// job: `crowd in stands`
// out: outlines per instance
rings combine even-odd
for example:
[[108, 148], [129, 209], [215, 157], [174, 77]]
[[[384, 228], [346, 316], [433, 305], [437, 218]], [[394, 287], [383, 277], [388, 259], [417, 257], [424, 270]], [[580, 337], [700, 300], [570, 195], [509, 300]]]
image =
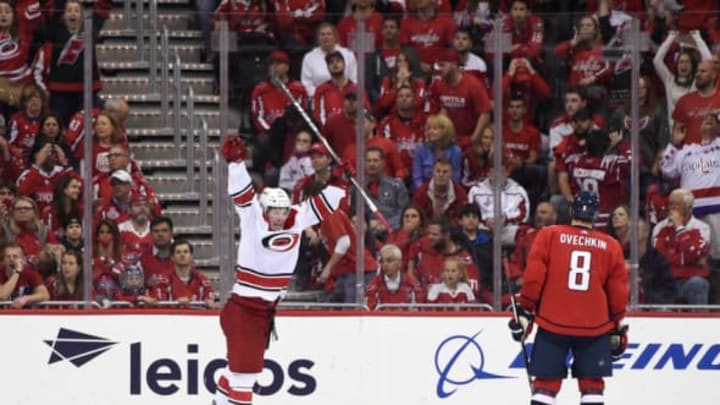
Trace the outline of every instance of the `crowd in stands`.
[[[641, 304], [720, 304], [720, 17], [713, 1], [616, 0], [576, 1], [320, 0], [261, 1], [202, 0], [198, 19], [209, 40], [223, 19], [237, 35], [238, 47], [231, 70], [234, 95], [249, 117], [246, 140], [254, 146], [252, 166], [259, 185], [282, 186], [296, 203], [313, 192], [314, 181], [350, 189], [348, 177], [357, 171], [355, 127], [361, 121], [365, 138], [365, 189], [388, 222], [371, 213], [356, 219], [354, 206], [363, 202], [354, 191], [333, 218], [305, 232], [296, 279], [296, 289], [324, 289], [329, 302], [357, 302], [357, 269], [365, 275], [367, 305], [427, 303], [492, 303], [497, 292], [508, 305], [508, 282], [520, 286], [525, 262], [538, 228], [568, 221], [568, 204], [580, 189], [599, 194], [600, 210], [595, 226], [620, 240], [630, 261], [629, 187], [640, 188], [639, 285]], [[191, 243], [173, 238], [173, 222], [162, 214], [162, 205], [132, 158], [124, 124], [129, 108], [124, 100], [95, 101], [92, 156], [85, 156], [82, 86], [82, 5], [68, 0], [58, 13], [41, 8], [35, 13], [18, 11], [19, 4], [0, 0], [0, 30], [7, 52], [0, 56], [0, 104], [6, 124], [0, 137], [3, 265], [0, 275], [0, 298], [19, 308], [46, 300], [76, 300], [82, 298], [82, 215], [85, 204], [93, 204], [93, 297], [99, 302], [120, 301], [143, 307], [167, 300], [214, 306], [216, 295], [206, 277], [193, 266]], [[636, 16], [649, 40], [638, 61], [631, 58], [629, 27]], [[300, 103], [341, 159], [339, 163], [292, 104], [278, 82]], [[356, 29], [362, 20], [375, 48], [358, 59]], [[497, 23], [511, 38], [508, 50], [494, 49], [487, 39]], [[638, 123], [632, 122], [631, 69], [638, 64]], [[81, 168], [92, 167], [93, 202], [83, 201]], [[503, 259], [503, 291], [493, 291], [493, 261]], [[110, 2], [97, 1], [91, 10], [99, 23], [108, 16]], [[493, 230], [500, 227], [502, 258], [492, 257]], [[493, 77], [494, 56], [502, 51], [503, 77]], [[632, 154], [630, 132], [634, 126], [639, 130], [639, 150]], [[494, 189], [501, 193], [501, 218], [494, 217]], [[252, 76], [247, 55], [263, 59]], [[639, 184], [630, 184], [631, 165], [639, 166]], [[364, 237], [366, 252], [357, 258], [358, 237]], [[101, 89], [96, 62], [93, 74], [95, 92]], [[503, 100], [495, 100], [491, 88], [499, 83]], [[494, 133], [493, 119], [502, 119], [502, 134]], [[493, 140], [501, 135], [503, 148], [496, 151]]]
[[[303, 189], [313, 180], [350, 189], [348, 176], [357, 172], [356, 128], [362, 121], [365, 138], [365, 189], [388, 222], [368, 212], [363, 222], [354, 217], [356, 204], [363, 202], [354, 191], [345, 209], [330, 224], [307, 230], [299, 275], [301, 288], [325, 287], [330, 302], [355, 302], [356, 269], [366, 274], [368, 307], [399, 303], [449, 302], [493, 303], [493, 229], [500, 227], [504, 276], [501, 302], [507, 306], [508, 282], [521, 286], [523, 267], [538, 228], [568, 221], [569, 203], [581, 189], [599, 194], [600, 208], [594, 226], [613, 235], [623, 245], [630, 269], [630, 187], [640, 188], [638, 286], [641, 304], [720, 304], [720, 19], [712, 1], [631, 1], [603, 0], [588, 2], [502, 0], [498, 2], [427, 0], [399, 1], [354, 0], [350, 1], [235, 2], [223, 0], [210, 18], [216, 30], [223, 19], [236, 34], [241, 58], [244, 44], [266, 44], [264, 68], [237, 83], [248, 97], [252, 122], [247, 138], [256, 148], [252, 164], [260, 183], [285, 188], [296, 203], [303, 198]], [[631, 71], [635, 63], [640, 71], [637, 96], [639, 147], [634, 156], [631, 147], [632, 114]], [[489, 40], [496, 25], [511, 38], [507, 49], [502, 50], [502, 77], [492, 77], [497, 50]], [[288, 100], [287, 91], [302, 105], [342, 162], [337, 161]], [[632, 19], [639, 20], [639, 60], [632, 60]], [[365, 235], [366, 258], [356, 258], [355, 232]], [[494, 217], [494, 191], [501, 189], [501, 218]], [[630, 184], [632, 164], [639, 166], [639, 184]], [[361, 20], [369, 36], [361, 43], [356, 31]], [[494, 133], [493, 119], [502, 119], [502, 134]], [[360, 56], [359, 45], [372, 43], [375, 48]], [[499, 83], [503, 100], [495, 100], [492, 88]], [[494, 139], [501, 134], [503, 150], [495, 150]], [[496, 153], [502, 166], [493, 167]]]
[[[194, 267], [192, 243], [173, 237], [173, 220], [162, 215], [162, 206], [138, 165], [132, 158], [125, 125], [130, 108], [124, 99], [99, 100], [101, 85], [97, 62], [93, 60], [93, 93], [91, 156], [85, 156], [85, 126], [83, 106], [84, 52], [85, 43], [83, 25], [85, 12], [91, 12], [95, 21], [94, 42], [110, 11], [111, 2], [102, 0], [93, 3], [91, 11], [75, 0], [56, 2], [14, 2], [2, 0], [0, 4], [0, 156], [0, 249], [3, 259], [0, 274], [0, 299], [13, 308], [27, 307], [44, 301], [77, 302], [85, 299], [85, 272], [91, 272], [91, 298], [101, 305], [152, 306], [164, 301], [172, 301], [183, 307], [195, 306], [216, 307], [217, 296], [207, 276]], [[91, 205], [92, 259], [90, 270], [83, 267], [84, 240], [83, 221], [86, 203]], [[85, 181], [91, 181], [93, 201], [85, 201], [82, 192]], [[88, 167], [92, 177], [83, 178], [84, 167]]]

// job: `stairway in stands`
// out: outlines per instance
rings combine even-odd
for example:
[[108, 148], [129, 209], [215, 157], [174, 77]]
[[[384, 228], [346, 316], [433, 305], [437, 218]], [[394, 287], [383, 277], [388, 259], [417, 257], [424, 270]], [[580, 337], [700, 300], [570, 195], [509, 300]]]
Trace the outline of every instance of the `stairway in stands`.
[[[212, 243], [211, 213], [206, 219], [198, 215], [199, 195], [197, 186], [193, 192], [188, 192], [186, 148], [185, 141], [176, 146], [174, 139], [172, 103], [174, 84], [171, 71], [169, 76], [171, 93], [169, 115], [167, 126], [163, 125], [160, 98], [149, 91], [150, 79], [148, 65], [150, 25], [147, 1], [144, 12], [145, 62], [139, 62], [135, 10], [131, 14], [130, 27], [126, 23], [123, 7], [118, 3], [101, 31], [99, 43], [96, 47], [97, 57], [103, 76], [103, 97], [125, 97], [130, 104], [131, 112], [126, 124], [131, 146], [131, 152], [160, 198], [167, 205], [163, 212], [174, 220], [176, 237], [191, 239], [195, 248], [195, 257], [199, 267], [212, 275], [217, 269], [216, 253]], [[198, 29], [192, 3], [187, 0], [158, 0], [158, 31], [162, 32], [163, 26], [168, 28], [171, 66], [176, 52], [181, 57], [183, 100], [187, 99], [187, 90], [191, 85], [194, 91], [196, 137], [200, 131], [200, 118], [206, 118], [209, 129], [209, 159], [218, 143], [219, 129], [219, 98], [211, 64], [203, 63], [202, 56], [204, 47], [201, 33]], [[199, 143], [196, 139], [195, 146], [195, 159], [196, 171], [200, 164]], [[228, 128], [238, 128], [238, 121], [230, 114]], [[211, 174], [208, 189], [212, 191], [213, 183]], [[180, 159], [176, 158], [176, 148], [181, 150]], [[162, 63], [162, 55], [158, 50], [158, 63]], [[184, 117], [182, 129], [187, 129], [187, 121]], [[161, 77], [158, 72], [158, 90]], [[157, 41], [160, 47], [161, 40], [159, 35]], [[196, 173], [195, 183], [199, 177]]]

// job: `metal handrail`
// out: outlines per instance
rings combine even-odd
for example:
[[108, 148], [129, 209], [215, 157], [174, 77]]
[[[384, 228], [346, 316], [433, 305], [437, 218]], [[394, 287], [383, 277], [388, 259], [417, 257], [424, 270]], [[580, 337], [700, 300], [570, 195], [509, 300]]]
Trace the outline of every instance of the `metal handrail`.
[[161, 67], [161, 89], [160, 93], [161, 97], [161, 111], [163, 127], [168, 127], [169, 99], [169, 55], [170, 51], [169, 46], [169, 33], [167, 26], [163, 26], [163, 31], [161, 39], [162, 60]]
[[150, 82], [150, 92], [153, 94], [157, 94], [157, 81], [158, 49], [157, 36], [158, 32], [157, 27], [157, 0], [149, 0], [150, 35], [149, 42], [149, 50], [150, 60], [149, 64]]
[[218, 265], [223, 265], [220, 263], [221, 253], [220, 232], [223, 222], [223, 216], [217, 209], [220, 203], [222, 187], [220, 185], [220, 180], [221, 176], [220, 171], [220, 154], [218, 150], [215, 150], [212, 162], [212, 172], [215, 179], [213, 190], [213, 202], [214, 212], [212, 220], [213, 228], [212, 236], [213, 240], [213, 244], [218, 260]]
[[363, 304], [351, 303], [329, 303], [307, 302], [287, 302], [281, 301], [278, 305], [279, 309], [333, 309], [360, 310], [370, 310], [367, 306]]
[[136, 33], [138, 52], [139, 61], [145, 61], [144, 38], [144, 20], [143, 16], [144, 12], [144, 0], [137, 0], [136, 5], [136, 21], [137, 19]]
[[704, 311], [709, 312], [720, 311], [720, 305], [695, 305], [671, 304], [667, 305], [657, 304], [641, 304], [633, 307], [632, 306], [632, 310], [643, 310], [666, 311], [670, 312], [683, 311]]
[[173, 68], [174, 84], [175, 88], [173, 101], [174, 119], [174, 141], [176, 146], [175, 153], [175, 158], [179, 160], [181, 157], [181, 150], [180, 148], [181, 144], [182, 118], [181, 114], [182, 94], [182, 79], [180, 58], [177, 52], [175, 52], [175, 60]]
[[194, 99], [194, 90], [192, 86], [189, 86], [188, 89], [186, 103], [186, 112], [188, 119], [188, 126], [186, 132], [187, 173], [187, 191], [191, 192], [195, 190], [194, 180], [195, 174], [195, 151], [194, 147], [195, 135], [195, 122]]
[[[76, 307], [83, 307], [89, 302], [77, 300], [73, 301], [52, 301], [45, 301], [23, 308], [28, 309], [52, 309], [49, 307], [56, 307], [59, 309], [79, 309]], [[125, 301], [103, 300], [97, 301], [93, 300], [89, 301], [90, 305], [93, 309], [107, 309], [120, 307], [125, 308], [135, 307], [132, 302]], [[197, 307], [208, 308], [206, 301], [191, 301], [186, 305], [182, 305], [177, 301], [158, 301], [150, 305], [145, 305], [144, 308], [161, 307]], [[0, 308], [5, 308], [11, 305], [13, 301], [0, 301]]]
[[[205, 118], [201, 118], [200, 144], [199, 159], [200, 164], [199, 171], [200, 184], [199, 185], [200, 199], [199, 203], [200, 203], [199, 211], [204, 225], [207, 219], [208, 205], [208, 200], [207, 196], [208, 192], [208, 174], [207, 159], [208, 137], [208, 125]], [[190, 167], [195, 165], [192, 160], [188, 162]]]
[[[47, 309], [47, 307], [68, 307], [70, 306], [79, 308], [80, 307], [85, 307], [89, 302], [80, 300], [68, 301], [55, 301], [51, 300], [49, 301], [44, 301], [28, 306], [22, 308], [27, 309], [36, 309], [44, 307]], [[13, 301], [0, 301], [0, 308], [6, 308], [10, 306]], [[100, 303], [94, 301], [90, 301], [90, 306], [94, 308], [99, 308], [101, 307]]]
[[389, 303], [387, 304], [378, 304], [376, 308], [377, 311], [388, 309], [404, 309], [409, 310], [432, 309], [447, 309], [458, 310], [477, 309], [485, 311], [493, 311], [493, 307], [491, 305], [483, 303], [457, 303], [453, 304], [435, 303]]

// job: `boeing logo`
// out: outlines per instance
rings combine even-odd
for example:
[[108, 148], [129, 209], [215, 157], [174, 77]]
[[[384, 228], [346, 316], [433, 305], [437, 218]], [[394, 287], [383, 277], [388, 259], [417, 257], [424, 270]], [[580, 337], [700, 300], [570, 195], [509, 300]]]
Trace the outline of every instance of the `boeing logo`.
[[91, 360], [108, 350], [117, 343], [101, 337], [95, 336], [64, 328], [60, 328], [58, 332], [57, 337], [53, 340], [43, 340], [47, 345], [51, 347], [52, 351], [48, 363], [51, 364], [65, 360], [67, 360], [77, 367], [80, 367]]
[[481, 334], [482, 330], [472, 336], [458, 335], [450, 336], [440, 343], [435, 353], [435, 367], [439, 376], [436, 389], [437, 396], [442, 399], [449, 397], [455, 393], [458, 388], [451, 388], [448, 392], [447, 387], [456, 387], [469, 384], [476, 380], [491, 379], [514, 378], [509, 376], [503, 376], [490, 373], [484, 371], [485, 359], [482, 348], [476, 339]]

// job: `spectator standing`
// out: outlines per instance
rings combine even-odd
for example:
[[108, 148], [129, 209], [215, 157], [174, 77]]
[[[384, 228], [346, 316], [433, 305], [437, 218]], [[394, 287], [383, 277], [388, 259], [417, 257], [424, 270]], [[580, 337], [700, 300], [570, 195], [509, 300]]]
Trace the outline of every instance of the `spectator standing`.
[[331, 73], [328, 69], [326, 58], [328, 54], [335, 51], [340, 52], [344, 61], [344, 76], [349, 80], [355, 82], [357, 79], [357, 63], [354, 54], [348, 49], [338, 45], [337, 29], [330, 23], [321, 23], [317, 30], [317, 40], [318, 46], [314, 48], [303, 56], [301, 75], [301, 81], [305, 88], [309, 97], [313, 98], [317, 87], [331, 79]]
[[687, 132], [683, 143], [700, 143], [702, 135], [702, 122], [707, 115], [717, 115], [720, 110], [720, 91], [718, 91], [716, 80], [717, 74], [713, 61], [709, 60], [704, 60], [699, 63], [697, 72], [695, 78], [695, 84], [696, 90], [690, 92], [679, 98], [672, 113], [672, 117], [676, 125], [681, 124], [685, 126]]
[[712, 242], [708, 225], [695, 217], [692, 212], [694, 201], [693, 193], [687, 189], [680, 188], [672, 191], [669, 198], [669, 210], [667, 218], [659, 222], [652, 231], [652, 245], [669, 260], [674, 281], [676, 299], [691, 305], [707, 305], [710, 285], [708, 279], [709, 273], [707, 261], [710, 248]]
[[366, 304], [370, 310], [376, 309], [378, 305], [387, 304], [411, 304], [423, 302], [424, 297], [424, 293], [419, 283], [415, 280], [409, 277], [403, 270], [403, 258], [401, 250], [398, 246], [391, 244], [387, 244], [380, 249], [380, 273], [369, 282], [366, 293]]
[[430, 86], [428, 100], [428, 110], [432, 112], [441, 112], [447, 115], [454, 124], [458, 145], [465, 147], [469, 145], [474, 137], [479, 135], [483, 128], [490, 124], [490, 113], [492, 105], [484, 85], [471, 74], [461, 72], [459, 68], [460, 57], [454, 49], [446, 49], [441, 52], [437, 59], [441, 76], [441, 79], [436, 81]]
[[[323, 26], [322, 22], [325, 16], [325, 2], [321, 0], [272, 0], [272, 7], [275, 12], [275, 19], [278, 36], [283, 43], [299, 46], [310, 45], [312, 41], [312, 36], [316, 29], [320, 30]], [[312, 97], [312, 92], [308, 91]]]
[[298, 81], [289, 79], [290, 59], [287, 53], [283, 51], [277, 50], [270, 53], [268, 60], [270, 65], [271, 75], [269, 79], [256, 85], [252, 91], [251, 98], [253, 122], [257, 133], [262, 137], [269, 131], [274, 121], [285, 113], [285, 108], [292, 103], [285, 94], [274, 81], [273, 77], [285, 84], [285, 85], [297, 102], [306, 109], [310, 101], [303, 85]]

